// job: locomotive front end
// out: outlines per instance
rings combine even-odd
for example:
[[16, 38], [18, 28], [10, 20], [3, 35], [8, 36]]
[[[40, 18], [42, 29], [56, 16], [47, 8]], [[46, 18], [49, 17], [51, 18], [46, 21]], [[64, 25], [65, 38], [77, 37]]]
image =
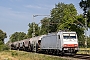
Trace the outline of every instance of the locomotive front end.
[[63, 39], [62, 44], [64, 53], [76, 54], [78, 50], [78, 40], [76, 32], [63, 32], [63, 36], [62, 34]]

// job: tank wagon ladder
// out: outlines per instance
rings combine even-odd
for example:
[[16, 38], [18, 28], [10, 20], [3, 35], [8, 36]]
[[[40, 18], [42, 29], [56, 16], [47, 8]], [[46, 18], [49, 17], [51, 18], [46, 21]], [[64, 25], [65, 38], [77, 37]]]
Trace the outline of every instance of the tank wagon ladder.
[[37, 42], [33, 41], [33, 51], [36, 52], [36, 43]]

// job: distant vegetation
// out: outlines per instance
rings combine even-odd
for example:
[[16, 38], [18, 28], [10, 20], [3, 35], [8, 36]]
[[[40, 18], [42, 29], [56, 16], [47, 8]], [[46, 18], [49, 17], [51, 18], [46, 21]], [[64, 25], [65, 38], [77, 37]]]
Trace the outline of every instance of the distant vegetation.
[[0, 31], [0, 51], [8, 50], [10, 48], [8, 46], [4, 44], [4, 39], [7, 38], [6, 33], [1, 30]]

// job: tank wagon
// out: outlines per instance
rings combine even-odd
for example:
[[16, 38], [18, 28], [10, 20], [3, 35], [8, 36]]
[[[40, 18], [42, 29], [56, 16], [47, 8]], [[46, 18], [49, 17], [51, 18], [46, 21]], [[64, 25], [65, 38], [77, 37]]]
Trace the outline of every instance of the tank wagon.
[[26, 51], [31, 51], [44, 53], [57, 54], [68, 54], [66, 53], [71, 54], [76, 54], [78, 51], [79, 50], [78, 45], [78, 40], [76, 32], [70, 32], [61, 31], [54, 33], [50, 33], [46, 35], [43, 35], [35, 37], [30, 38], [15, 42], [13, 42], [11, 46], [12, 46], [13, 49], [25, 50]]
[[46, 35], [42, 35], [40, 36], [34, 37], [22, 40], [14, 42], [11, 44], [11, 48], [17, 50], [32, 51], [38, 51], [40, 48], [41, 38]]
[[51, 53], [58, 54], [67, 54], [65, 53], [72, 54], [76, 54], [78, 50], [78, 40], [76, 32], [66, 32], [60, 31], [56, 33], [52, 33], [47, 35], [42, 38], [41, 43], [41, 47], [40, 47], [43, 52]]

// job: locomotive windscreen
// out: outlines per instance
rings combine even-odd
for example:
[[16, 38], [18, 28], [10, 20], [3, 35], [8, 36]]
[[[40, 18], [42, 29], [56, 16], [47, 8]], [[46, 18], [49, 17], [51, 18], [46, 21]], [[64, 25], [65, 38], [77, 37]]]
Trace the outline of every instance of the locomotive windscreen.
[[76, 34], [72, 34], [68, 33], [65, 34], [64, 32], [63, 37], [65, 39], [76, 39]]

